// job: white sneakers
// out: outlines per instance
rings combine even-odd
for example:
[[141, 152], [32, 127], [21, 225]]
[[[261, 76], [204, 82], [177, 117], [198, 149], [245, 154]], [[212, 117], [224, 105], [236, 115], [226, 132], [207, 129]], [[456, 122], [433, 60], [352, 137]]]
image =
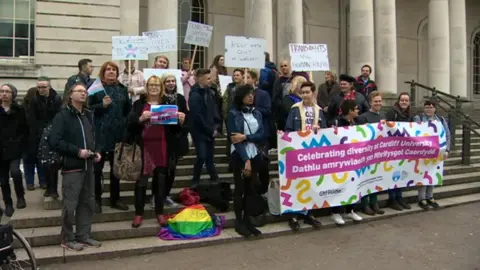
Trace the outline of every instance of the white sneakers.
[[331, 216], [331, 220], [338, 225], [344, 225], [345, 223], [345, 222], [341, 215], [339, 214], [332, 214]]
[[347, 214], [347, 216], [348, 218], [353, 220], [354, 221], [361, 221], [363, 220], [362, 217], [357, 214], [352, 210], [351, 212]]
[[[344, 219], [343, 218], [340, 214], [332, 214], [331, 216], [331, 220], [338, 225], [344, 225], [345, 223]], [[363, 220], [362, 217], [357, 214], [352, 210], [351, 212], [346, 215], [346, 217], [353, 220], [354, 221], [358, 222]]]

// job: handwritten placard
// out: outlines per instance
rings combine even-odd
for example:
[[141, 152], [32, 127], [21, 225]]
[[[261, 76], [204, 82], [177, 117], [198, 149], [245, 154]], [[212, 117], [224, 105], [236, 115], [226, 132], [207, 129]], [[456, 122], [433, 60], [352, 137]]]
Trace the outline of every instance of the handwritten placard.
[[232, 76], [219, 75], [219, 81], [221, 89], [221, 95], [223, 96], [227, 88], [228, 84], [232, 83], [233, 81]]
[[148, 38], [141, 36], [112, 36], [112, 60], [148, 60], [148, 53], [149, 45]]
[[213, 26], [208, 25], [195, 22], [191, 21], [189, 21], [187, 27], [184, 43], [206, 47], [208, 47], [211, 39], [213, 28]]
[[177, 117], [178, 110], [178, 106], [174, 105], [152, 105], [151, 108], [151, 113], [152, 113], [150, 121], [151, 124], [160, 125], [174, 125], [178, 124], [178, 115]]
[[143, 73], [146, 82], [152, 76], [157, 76], [161, 78], [164, 76], [171, 75], [175, 76], [176, 80], [177, 89], [177, 93], [184, 95], [184, 91], [182, 82], [181, 77], [182, 79], [182, 74], [181, 70], [175, 69], [159, 69], [145, 68], [147, 69], [143, 69]]
[[291, 66], [292, 70], [301, 71], [329, 71], [328, 49], [326, 44], [289, 44], [289, 49], [291, 60]]
[[265, 67], [265, 58], [264, 54], [266, 47], [266, 42], [264, 39], [252, 38], [237, 36], [225, 36], [225, 65], [229, 67], [248, 68], [256, 68], [260, 69]]
[[143, 32], [142, 35], [148, 37], [150, 42], [149, 47], [149, 53], [159, 53], [164, 52], [177, 51], [177, 33], [176, 29], [169, 29], [165, 30], [159, 30], [155, 31]]

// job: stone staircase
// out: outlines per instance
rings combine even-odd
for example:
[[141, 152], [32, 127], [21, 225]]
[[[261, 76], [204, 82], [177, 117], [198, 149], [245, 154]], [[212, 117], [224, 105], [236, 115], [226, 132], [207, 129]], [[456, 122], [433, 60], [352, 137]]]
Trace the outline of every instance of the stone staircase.
[[[42, 191], [38, 189], [27, 193], [27, 209], [17, 210], [11, 221], [15, 229], [25, 236], [33, 248], [39, 263], [44, 264], [67, 262], [84, 260], [113, 258], [153, 252], [166, 251], [210, 245], [241, 240], [242, 238], [235, 233], [233, 229], [234, 215], [232, 211], [233, 203], [231, 202], [229, 212], [219, 214], [226, 216], [226, 228], [219, 237], [198, 240], [164, 241], [154, 236], [160, 231], [149, 203], [146, 207], [143, 226], [134, 230], [130, 225], [134, 215], [133, 196], [134, 183], [121, 181], [121, 197], [131, 208], [127, 211], [114, 210], [108, 207], [108, 191], [103, 196], [103, 213], [94, 215], [93, 237], [103, 242], [103, 246], [98, 249], [87, 249], [81, 252], [73, 252], [62, 249], [59, 244], [61, 242], [60, 233], [61, 214], [59, 202], [50, 203], [49, 208], [54, 210], [44, 210]], [[471, 202], [480, 201], [480, 138], [472, 135], [471, 148], [472, 146], [471, 159], [472, 165], [467, 166], [461, 165], [461, 131], [457, 131], [456, 150], [451, 153], [449, 158], [446, 162], [444, 185], [435, 189], [435, 196], [442, 207], [452, 206]], [[177, 167], [177, 175], [172, 194], [177, 193], [190, 184], [195, 159], [193, 147], [190, 154], [180, 161]], [[233, 175], [228, 173], [225, 154], [226, 138], [219, 138], [217, 142], [215, 153], [216, 167], [223, 181], [233, 182]], [[267, 216], [268, 224], [260, 229], [265, 233], [262, 237], [271, 237], [291, 232], [284, 218]], [[422, 211], [414, 205], [412, 210], [399, 212], [387, 209], [385, 216], [366, 217], [364, 222]], [[328, 219], [329, 210], [321, 209], [317, 211], [324, 228], [336, 226]], [[412, 204], [417, 201], [417, 192], [413, 187], [404, 192], [405, 200]], [[271, 156], [270, 174], [272, 178], [278, 177], [276, 156]], [[383, 208], [386, 204], [387, 195], [383, 194], [379, 196], [379, 202]], [[105, 172], [104, 190], [109, 190], [108, 172]], [[166, 213], [176, 213], [181, 209], [166, 207]], [[205, 171], [202, 180], [207, 181], [208, 177]], [[302, 230], [312, 230], [307, 226], [302, 225]], [[210, 211], [216, 212], [217, 210], [207, 205]]]

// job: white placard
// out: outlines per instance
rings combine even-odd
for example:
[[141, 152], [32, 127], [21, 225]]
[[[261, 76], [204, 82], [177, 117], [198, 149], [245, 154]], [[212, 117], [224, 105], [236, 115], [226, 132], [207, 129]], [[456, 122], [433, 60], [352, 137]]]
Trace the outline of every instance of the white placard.
[[289, 44], [289, 49], [291, 60], [291, 66], [292, 70], [299, 71], [329, 71], [328, 49], [326, 44]]
[[232, 76], [218, 75], [220, 87], [221, 89], [221, 95], [223, 96], [227, 88], [228, 84], [232, 83], [233, 81]]
[[260, 69], [265, 67], [265, 57], [264, 53], [266, 49], [266, 42], [264, 39], [252, 38], [237, 36], [225, 36], [225, 66], [229, 67], [248, 68], [256, 68]]
[[213, 26], [208, 25], [195, 22], [191, 21], [189, 21], [187, 27], [184, 43], [206, 47], [208, 47], [211, 39], [213, 28]]
[[143, 69], [143, 73], [146, 82], [152, 76], [157, 76], [161, 78], [165, 75], [169, 74], [174, 75], [176, 79], [177, 89], [177, 93], [184, 95], [183, 85], [181, 80], [182, 76], [182, 71], [177, 69], [159, 69], [145, 68], [147, 69]]
[[112, 36], [112, 60], [148, 60], [148, 55], [149, 43], [148, 38], [141, 36]]
[[177, 51], [177, 34], [176, 29], [168, 29], [166, 30], [159, 30], [155, 31], [143, 32], [142, 35], [148, 37], [150, 42], [149, 53], [159, 53], [164, 52]]

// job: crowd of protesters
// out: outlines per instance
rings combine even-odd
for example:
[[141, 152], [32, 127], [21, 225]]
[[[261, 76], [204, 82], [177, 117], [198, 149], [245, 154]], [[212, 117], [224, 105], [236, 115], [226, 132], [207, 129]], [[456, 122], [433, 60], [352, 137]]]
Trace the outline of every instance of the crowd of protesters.
[[[3, 84], [0, 89], [0, 180], [6, 215], [12, 216], [14, 209], [9, 181], [12, 177], [16, 198], [16, 209], [26, 208], [23, 176], [28, 190], [35, 190], [35, 174], [45, 197], [59, 198], [58, 173], [62, 174], [62, 247], [80, 251], [86, 246], [99, 247], [100, 243], [91, 237], [91, 227], [93, 214], [102, 212], [103, 173], [105, 162], [110, 164], [109, 207], [124, 211], [130, 208], [120, 197], [120, 180], [113, 172], [115, 160], [114, 151], [117, 143], [127, 141], [140, 146], [142, 165], [141, 176], [135, 182], [133, 228], [142, 226], [148, 183], [150, 177], [156, 218], [160, 226], [165, 225], [164, 207], [177, 204], [169, 197], [175, 179], [176, 163], [187, 154], [191, 142], [195, 148], [196, 160], [193, 166], [191, 188], [195, 189], [201, 184], [200, 176], [205, 166], [212, 184], [221, 182], [214, 161], [215, 139], [226, 135], [228, 143], [225, 150], [229, 163], [229, 171], [233, 173], [235, 188], [233, 194], [236, 233], [245, 236], [262, 234], [250, 220], [253, 210], [248, 200], [253, 193], [264, 194], [269, 186], [269, 153], [275, 153], [277, 133], [321, 129], [333, 126], [347, 126], [378, 122], [383, 119], [390, 121], [425, 121], [436, 119], [447, 125], [436, 113], [436, 103], [425, 102], [423, 115], [413, 116], [409, 93], [401, 93], [393, 107], [384, 114], [382, 110], [382, 94], [377, 89], [375, 82], [370, 79], [371, 67], [366, 65], [361, 68], [361, 75], [356, 78], [329, 71], [325, 73], [325, 82], [316, 87], [308, 73], [292, 71], [288, 61], [280, 61], [280, 71], [265, 53], [265, 68], [259, 70], [233, 69], [232, 81], [223, 93], [220, 88], [218, 75], [229, 75], [222, 55], [217, 55], [209, 69], [199, 68], [192, 71], [190, 59], [184, 59], [182, 69], [183, 95], [177, 92], [177, 81], [173, 75], [145, 78], [142, 72], [132, 63], [125, 62], [125, 69], [121, 70], [115, 62], [108, 61], [102, 65], [98, 75], [104, 90], [89, 96], [88, 89], [94, 83], [92, 61], [84, 58], [78, 62], [79, 73], [67, 79], [62, 98], [51, 86], [49, 78], [41, 76], [20, 103], [17, 99], [18, 90], [12, 84]], [[151, 125], [151, 105], [178, 105], [178, 125]], [[355, 205], [331, 208], [331, 218], [338, 225], [344, 224], [344, 216], [355, 221], [362, 221]], [[312, 211], [289, 214], [289, 225], [293, 231], [300, 228], [299, 219], [314, 227], [321, 225]], [[366, 215], [381, 215], [385, 212], [379, 207], [376, 194], [363, 197], [359, 208]], [[424, 209], [439, 208], [433, 197], [433, 187], [419, 188], [419, 205]], [[402, 189], [389, 190], [389, 207], [398, 211], [411, 208], [402, 198]], [[156, 56], [153, 68], [168, 69], [172, 65], [166, 56]], [[23, 162], [23, 175], [20, 167]], [[75, 222], [76, 232], [72, 231]]]

